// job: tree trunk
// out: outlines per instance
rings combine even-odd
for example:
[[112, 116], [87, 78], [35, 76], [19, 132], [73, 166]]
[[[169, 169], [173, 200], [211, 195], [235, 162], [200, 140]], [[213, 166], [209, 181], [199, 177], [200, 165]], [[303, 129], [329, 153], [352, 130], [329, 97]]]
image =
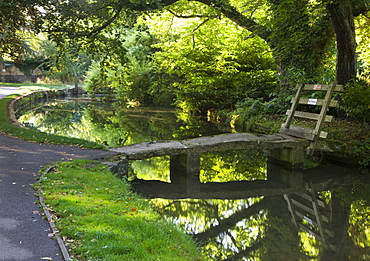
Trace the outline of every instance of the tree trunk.
[[74, 88], [73, 93], [77, 95], [78, 93], [78, 76], [76, 72], [74, 72]]
[[353, 11], [352, 5], [347, 1], [339, 2], [341, 3], [331, 4], [327, 4], [327, 9], [331, 16], [333, 26], [336, 34], [337, 48], [336, 78], [337, 83], [344, 85], [348, 83], [351, 79], [356, 77], [356, 48], [355, 31]]

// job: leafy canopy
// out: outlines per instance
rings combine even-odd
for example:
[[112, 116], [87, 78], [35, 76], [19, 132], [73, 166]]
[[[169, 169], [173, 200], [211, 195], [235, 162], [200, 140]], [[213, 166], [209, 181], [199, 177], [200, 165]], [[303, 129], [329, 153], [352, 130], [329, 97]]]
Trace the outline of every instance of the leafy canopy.
[[42, 18], [42, 7], [48, 4], [48, 0], [1, 0], [0, 5], [0, 57], [6, 55], [18, 59], [24, 51], [23, 40], [20, 33], [21, 31], [25, 32], [27, 31], [36, 32], [43, 21]]

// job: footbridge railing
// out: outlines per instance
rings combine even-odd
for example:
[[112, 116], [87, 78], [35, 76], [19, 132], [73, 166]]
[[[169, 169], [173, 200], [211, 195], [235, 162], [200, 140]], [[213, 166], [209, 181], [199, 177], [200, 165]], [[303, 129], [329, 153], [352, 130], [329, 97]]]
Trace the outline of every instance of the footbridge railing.
[[[285, 123], [281, 127], [280, 132], [289, 135], [306, 139], [311, 141], [310, 145], [307, 151], [308, 154], [312, 155], [316, 147], [317, 142], [319, 138], [327, 138], [328, 133], [321, 130], [324, 122], [330, 122], [333, 120], [333, 116], [327, 115], [329, 107], [338, 107], [339, 105], [338, 101], [332, 99], [335, 93], [342, 92], [344, 86], [333, 83], [329, 85], [309, 84], [299, 84], [296, 86], [297, 90], [295, 97], [291, 101], [291, 107], [286, 113], [288, 116]], [[296, 126], [292, 124], [295, 117], [313, 120], [317, 121], [314, 129], [307, 128]], [[297, 110], [299, 105], [304, 105], [320, 107], [319, 109], [320, 113], [314, 113]], [[318, 92], [326, 92], [324, 99], [313, 98]]]

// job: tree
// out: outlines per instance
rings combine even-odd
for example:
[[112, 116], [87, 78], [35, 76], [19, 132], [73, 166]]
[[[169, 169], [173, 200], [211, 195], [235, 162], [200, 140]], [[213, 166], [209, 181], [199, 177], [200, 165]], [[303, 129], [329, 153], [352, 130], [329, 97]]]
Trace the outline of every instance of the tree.
[[2, 0], [0, 3], [0, 56], [7, 55], [15, 59], [19, 58], [24, 51], [23, 40], [19, 32], [22, 31], [27, 31], [36, 32], [41, 24], [42, 20], [41, 6], [45, 6], [47, 1], [45, 0]]
[[[192, 13], [187, 9], [189, 16], [181, 16], [183, 6], [171, 6], [170, 10], [157, 17], [146, 18], [146, 22], [151, 30], [157, 37], [160, 42], [154, 46], [158, 49], [153, 58], [156, 70], [167, 73], [166, 79], [173, 79], [173, 91], [176, 96], [176, 104], [185, 111], [205, 113], [210, 109], [230, 109], [239, 101], [246, 97], [268, 99], [270, 93], [276, 91], [276, 67], [268, 47], [264, 41], [238, 26], [227, 18], [222, 17], [210, 8], [198, 3], [193, 3]], [[219, 19], [213, 19], [216, 15]], [[198, 11], [199, 16], [195, 15]]]
[[[204, 14], [202, 6], [198, 4], [198, 10], [192, 10], [193, 1], [165, 0], [159, 2], [155, 1], [128, 3], [124, 1], [111, 3], [107, 1], [100, 1], [89, 4], [83, 1], [70, 1], [56, 7], [62, 8], [63, 12], [56, 13], [54, 9], [49, 11], [48, 16], [50, 23], [47, 31], [53, 34], [56, 39], [60, 40], [66, 37], [79, 37], [84, 36], [88, 39], [94, 38], [99, 40], [99, 33], [110, 28], [116, 20], [129, 26], [140, 13], [163, 9], [164, 6], [182, 11], [178, 14], [184, 16], [205, 16], [209, 15], [216, 19], [222, 14], [242, 28], [246, 29], [267, 42], [275, 54], [276, 62], [281, 66], [281, 74], [289, 66], [285, 64], [294, 64], [297, 68], [304, 66], [301, 70], [318, 67], [308, 65], [307, 61], [313, 61], [317, 64], [322, 61], [323, 51], [328, 38], [327, 27], [322, 25], [321, 20], [328, 19], [326, 15], [309, 19], [309, 13], [313, 8], [324, 9], [318, 5], [312, 5], [311, 1], [305, 0], [293, 1], [289, 0], [283, 1], [248, 1], [244, 3], [240, 1], [233, 1], [201, 0], [195, 1], [211, 8], [213, 13]], [[305, 39], [310, 41], [311, 48], [307, 51]], [[293, 8], [297, 9], [293, 18], [289, 12]], [[280, 33], [285, 35], [283, 41], [278, 37]], [[306, 63], [300, 62], [300, 57], [306, 58]], [[299, 58], [291, 59], [296, 53]], [[89, 24], [84, 20], [89, 19]], [[298, 45], [293, 41], [299, 41]]]
[[[262, 0], [258, 1], [226, 0], [195, 0], [191, 1], [181, 0], [155, 0], [147, 1], [141, 0], [133, 2], [121, 1], [96, 1], [92, 2], [80, 0], [78, 1], [59, 2], [52, 9], [48, 9], [46, 17], [50, 20], [46, 31], [48, 31], [60, 42], [66, 37], [79, 39], [95, 47], [97, 42], [106, 39], [107, 33], [114, 28], [114, 23], [118, 23], [122, 26], [132, 26], [138, 16], [143, 13], [147, 13], [165, 9], [169, 10], [174, 9], [179, 17], [203, 17], [207, 16], [211, 19], [217, 19], [221, 14], [248, 31], [264, 40], [269, 46], [279, 68], [282, 90], [290, 88], [295, 83], [290, 81], [289, 76], [293, 74], [301, 75], [298, 81], [315, 82], [323, 82], [323, 77], [319, 77], [324, 64], [332, 52], [334, 32], [336, 36], [337, 50], [336, 81], [344, 85], [352, 78], [356, 76], [356, 46], [354, 24], [354, 17], [369, 11], [368, 1], [350, 0], [341, 1], [282, 0]], [[214, 12], [205, 11], [202, 5], [211, 8]], [[201, 3], [196, 11], [194, 9], [194, 3]], [[327, 77], [326, 81], [334, 81], [334, 78]]]
[[44, 74], [52, 78], [55, 78], [62, 81], [73, 81], [75, 86], [74, 92], [77, 92], [78, 84], [78, 79], [85, 73], [91, 62], [90, 58], [86, 54], [79, 52], [78, 48], [72, 44], [63, 46], [64, 47], [58, 49], [54, 43], [50, 41], [45, 40], [42, 45], [44, 55], [46, 60], [41, 66]]
[[354, 14], [354, 8], [350, 1], [336, 1], [335, 3], [331, 3], [327, 4], [327, 9], [331, 16], [333, 26], [336, 32], [337, 50], [336, 77], [336, 81], [340, 84], [344, 84], [348, 83], [350, 79], [356, 77], [356, 41], [355, 37]]

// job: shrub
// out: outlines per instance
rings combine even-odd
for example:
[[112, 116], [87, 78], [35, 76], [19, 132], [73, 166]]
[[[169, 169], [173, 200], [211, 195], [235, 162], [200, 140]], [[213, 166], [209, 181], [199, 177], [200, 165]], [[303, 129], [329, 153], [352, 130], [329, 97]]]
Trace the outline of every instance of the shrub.
[[370, 120], [370, 87], [369, 83], [361, 79], [357, 79], [352, 81], [346, 85], [345, 90], [342, 96], [343, 103], [342, 108], [346, 113], [350, 117], [354, 119], [360, 119], [369, 122]]

